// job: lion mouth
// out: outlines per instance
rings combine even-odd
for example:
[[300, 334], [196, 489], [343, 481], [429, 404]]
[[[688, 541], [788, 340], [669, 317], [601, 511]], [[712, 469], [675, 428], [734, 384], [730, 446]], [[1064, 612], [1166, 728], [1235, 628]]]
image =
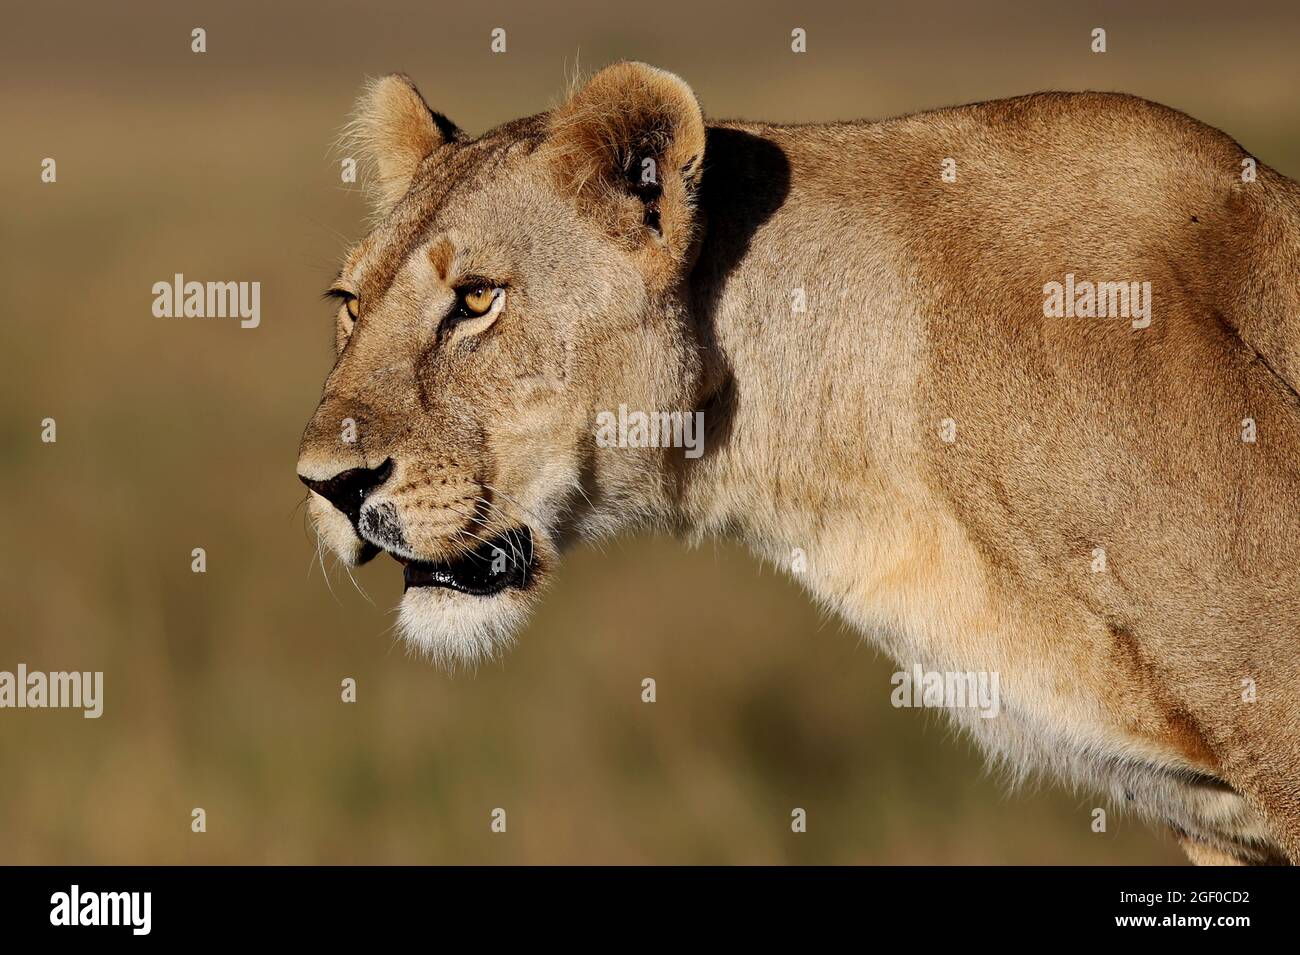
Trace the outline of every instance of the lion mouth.
[[531, 531], [527, 526], [521, 526], [504, 532], [482, 543], [473, 551], [449, 561], [430, 562], [413, 560], [394, 555], [404, 566], [404, 592], [413, 588], [432, 587], [449, 589], [462, 593], [478, 596], [492, 596], [509, 588], [525, 589], [531, 581], [536, 562]]

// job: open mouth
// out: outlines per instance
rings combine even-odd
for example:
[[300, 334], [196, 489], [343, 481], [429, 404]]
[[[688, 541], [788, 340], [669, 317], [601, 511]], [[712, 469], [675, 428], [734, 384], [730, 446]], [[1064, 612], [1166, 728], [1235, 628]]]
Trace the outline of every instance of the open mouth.
[[492, 596], [508, 588], [525, 589], [530, 582], [535, 565], [532, 536], [529, 527], [521, 526], [502, 533], [482, 543], [472, 552], [445, 562], [416, 561], [394, 555], [404, 566], [404, 591], [420, 587], [438, 587], [478, 596]]

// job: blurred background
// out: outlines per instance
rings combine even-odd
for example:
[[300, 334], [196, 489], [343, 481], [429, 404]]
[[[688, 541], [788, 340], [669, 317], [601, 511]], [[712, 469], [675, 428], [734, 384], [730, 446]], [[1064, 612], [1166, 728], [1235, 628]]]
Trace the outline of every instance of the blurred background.
[[[0, 863], [1182, 863], [1172, 839], [1111, 811], [1108, 833], [1090, 832], [1092, 797], [1048, 786], [1010, 791], [936, 715], [889, 706], [891, 663], [813, 607], [794, 585], [729, 544], [687, 550], [669, 539], [626, 539], [574, 554], [516, 649], [501, 662], [453, 678], [409, 657], [390, 631], [402, 575], [384, 558], [355, 572], [321, 574], [293, 475], [298, 440], [331, 362], [332, 308], [318, 298], [367, 212], [358, 193], [341, 183], [331, 146], [365, 75], [406, 70], [435, 107], [472, 133], [553, 106], [569, 77], [619, 58], [645, 59], [685, 76], [710, 115], [797, 122], [872, 117], [1052, 88], [1124, 90], [1173, 105], [1229, 132], [1262, 161], [1300, 175], [1300, 110], [1295, 67], [1300, 11], [1294, 3], [868, 4], [846, 2], [629, 3], [86, 3], [7, 4], [0, 42], [3, 327], [0, 486], [0, 670], [104, 670], [106, 711], [99, 721], [61, 710], [0, 710]], [[262, 325], [153, 318], [151, 285], [180, 272], [190, 279], [262, 282]], [[493, 808], [508, 809], [508, 835], [488, 831]], [[790, 833], [791, 808], [808, 810], [808, 833]], [[1108, 53], [1090, 53], [1090, 30], [1107, 29]], [[489, 53], [492, 28], [507, 29], [507, 53]], [[40, 443], [42, 418], [57, 419], [57, 444]], [[807, 30], [807, 54], [789, 52], [792, 28]], [[191, 808], [207, 810], [207, 833], [190, 833]], [[658, 703], [639, 701], [645, 676], [658, 680]], [[207, 53], [190, 53], [192, 28], [207, 29]], [[42, 158], [56, 158], [58, 183], [40, 182]], [[190, 572], [193, 547], [208, 551], [207, 574]], [[339, 701], [345, 677], [358, 681], [358, 703]]]

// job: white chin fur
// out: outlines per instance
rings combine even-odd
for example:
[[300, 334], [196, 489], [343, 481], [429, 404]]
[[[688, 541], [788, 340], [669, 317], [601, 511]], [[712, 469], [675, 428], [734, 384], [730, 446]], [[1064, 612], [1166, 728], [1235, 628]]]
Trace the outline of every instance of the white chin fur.
[[516, 633], [526, 619], [528, 598], [518, 591], [508, 590], [491, 597], [469, 595], [443, 588], [425, 587], [408, 589], [399, 606], [399, 629], [409, 648], [448, 669], [468, 668], [498, 656], [513, 644]]

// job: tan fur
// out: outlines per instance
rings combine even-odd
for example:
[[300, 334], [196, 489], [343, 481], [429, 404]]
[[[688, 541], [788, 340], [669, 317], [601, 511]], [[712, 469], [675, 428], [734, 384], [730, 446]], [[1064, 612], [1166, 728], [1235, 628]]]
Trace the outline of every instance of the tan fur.
[[432, 122], [430, 110], [409, 78], [399, 74], [391, 74], [368, 83], [361, 97], [353, 120], [345, 130], [345, 138], [370, 162], [366, 182], [374, 191], [374, 200], [380, 212], [386, 212], [405, 194], [421, 162], [453, 138], [449, 124]]
[[[997, 719], [953, 713], [1015, 777], [1042, 770], [1173, 827], [1195, 861], [1300, 861], [1300, 399], [1300, 187], [1260, 164], [1257, 182], [1241, 181], [1243, 150], [1223, 134], [1162, 106], [1112, 94], [1044, 94], [873, 123], [785, 127], [753, 123], [704, 123], [692, 92], [680, 79], [637, 63], [605, 69], [553, 113], [514, 122], [473, 140], [447, 133], [408, 82], [386, 79], [366, 94], [357, 126], [379, 172], [379, 226], [350, 254], [339, 281], [361, 298], [355, 329], [340, 309], [338, 360], [303, 440], [299, 472], [316, 479], [393, 459], [394, 475], [368, 499], [392, 507], [416, 558], [432, 561], [473, 546], [474, 536], [526, 522], [538, 539], [541, 586], [568, 543], [637, 526], [669, 527], [689, 538], [733, 533], [782, 566], [802, 553], [808, 590], [906, 666], [1000, 673], [1003, 706]], [[403, 598], [402, 622], [410, 642], [454, 664], [497, 652], [523, 619], [539, 587], [485, 599], [425, 588]], [[621, 405], [648, 410], [703, 410], [708, 430], [704, 457], [688, 460], [680, 450], [596, 448], [594, 418]], [[1044, 318], [1044, 284], [1071, 272], [1092, 280], [1151, 281], [1152, 325], [1137, 330], [1123, 319]], [[436, 332], [463, 275], [506, 287], [505, 309], [483, 326]], [[314, 493], [310, 506], [323, 539], [349, 562], [363, 554], [351, 524]], [[629, 181], [648, 155], [656, 161], [657, 190]], [[359, 423], [357, 444], [338, 440], [344, 418]], [[956, 159], [957, 182], [939, 178], [943, 159]], [[1242, 441], [1243, 418], [1256, 421], [1258, 440]], [[791, 311], [796, 289], [806, 295], [807, 312]]]

